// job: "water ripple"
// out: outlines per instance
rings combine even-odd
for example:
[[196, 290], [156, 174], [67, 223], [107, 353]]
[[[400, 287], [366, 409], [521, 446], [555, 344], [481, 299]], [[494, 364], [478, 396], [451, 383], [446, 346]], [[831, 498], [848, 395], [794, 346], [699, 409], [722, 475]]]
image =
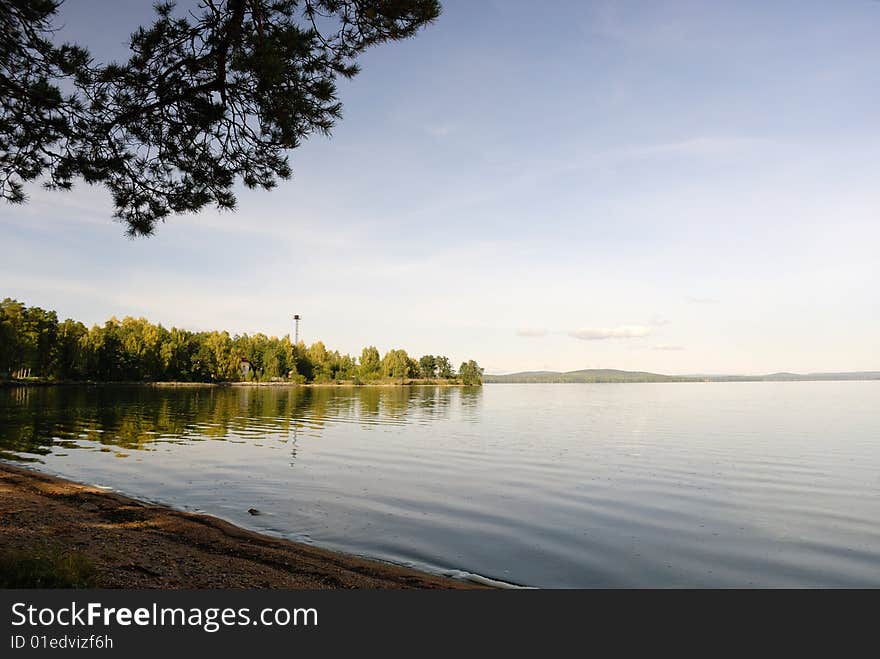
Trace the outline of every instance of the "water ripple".
[[[0, 458], [37, 461], [41, 469], [186, 509], [198, 509], [265, 532], [441, 572], [477, 574], [511, 584], [552, 587], [880, 586], [880, 445], [875, 410], [880, 399], [880, 383], [873, 382], [642, 385], [494, 385], [478, 390], [447, 388], [242, 388], [210, 390], [94, 387], [40, 388], [18, 395], [0, 389]], [[250, 506], [266, 512], [258, 518], [246, 514]]]

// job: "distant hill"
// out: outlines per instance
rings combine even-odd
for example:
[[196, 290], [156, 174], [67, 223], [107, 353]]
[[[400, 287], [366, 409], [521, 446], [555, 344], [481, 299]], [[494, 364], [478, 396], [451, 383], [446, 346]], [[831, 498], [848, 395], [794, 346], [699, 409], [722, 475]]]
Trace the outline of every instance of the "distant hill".
[[670, 376], [646, 372], [637, 372], [609, 369], [586, 369], [577, 371], [563, 372], [541, 371], [524, 372], [505, 375], [483, 375], [484, 383], [616, 383], [661, 382], [699, 381], [699, 378]]
[[693, 382], [804, 381], [871, 380], [880, 380], [880, 371], [799, 374], [793, 373], [778, 373], [763, 375], [698, 375], [674, 376], [645, 372], [638, 372], [609, 369], [586, 369], [566, 372], [542, 371], [532, 371], [501, 375], [483, 375], [483, 383], [635, 383], [658, 382]]

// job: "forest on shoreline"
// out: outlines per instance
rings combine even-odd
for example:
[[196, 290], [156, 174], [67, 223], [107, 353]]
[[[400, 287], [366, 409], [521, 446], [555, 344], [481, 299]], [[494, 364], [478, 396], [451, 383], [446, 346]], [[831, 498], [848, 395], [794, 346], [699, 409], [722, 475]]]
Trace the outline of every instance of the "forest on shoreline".
[[113, 318], [89, 328], [81, 322], [70, 319], [59, 321], [56, 313], [6, 298], [0, 304], [0, 379], [36, 379], [53, 381], [138, 382], [286, 382], [302, 384], [343, 383], [405, 383], [414, 381], [470, 385], [481, 385], [483, 369], [473, 360], [463, 361], [456, 372], [446, 355], [425, 355], [417, 359], [409, 356], [404, 349], [391, 349], [382, 357], [375, 346], [364, 347], [359, 358], [330, 349], [319, 340], [307, 347], [303, 342], [293, 343], [288, 334], [280, 338], [259, 333], [230, 335], [227, 331], [191, 331], [174, 327], [169, 329], [141, 318]]

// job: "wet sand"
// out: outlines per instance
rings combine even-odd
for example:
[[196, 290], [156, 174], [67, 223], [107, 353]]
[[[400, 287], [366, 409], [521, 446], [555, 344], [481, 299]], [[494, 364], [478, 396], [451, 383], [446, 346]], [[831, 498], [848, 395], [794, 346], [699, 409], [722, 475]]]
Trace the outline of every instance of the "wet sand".
[[241, 588], [333, 589], [342, 588], [399, 589], [445, 589], [480, 588], [474, 584], [419, 572], [411, 569], [339, 553], [252, 532], [211, 516], [182, 512], [0, 462], [0, 548], [13, 551], [48, 546], [85, 555], [95, 568], [95, 588], [147, 588], [170, 589]]

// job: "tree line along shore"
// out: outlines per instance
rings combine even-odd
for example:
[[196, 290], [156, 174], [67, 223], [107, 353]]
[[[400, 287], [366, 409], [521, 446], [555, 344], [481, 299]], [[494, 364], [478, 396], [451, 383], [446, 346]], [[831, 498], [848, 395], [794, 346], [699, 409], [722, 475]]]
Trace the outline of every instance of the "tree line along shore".
[[413, 359], [404, 349], [391, 349], [382, 357], [375, 346], [364, 347], [359, 358], [328, 349], [320, 340], [307, 347], [303, 342], [293, 343], [288, 334], [280, 338], [259, 333], [230, 335], [227, 331], [191, 331], [174, 327], [169, 329], [141, 318], [111, 318], [103, 324], [90, 327], [71, 319], [59, 321], [56, 313], [6, 298], [0, 304], [0, 380], [30, 382], [228, 383], [303, 384], [446, 384], [481, 385], [483, 370], [474, 360], [463, 361], [456, 371], [447, 356], [429, 354]]

